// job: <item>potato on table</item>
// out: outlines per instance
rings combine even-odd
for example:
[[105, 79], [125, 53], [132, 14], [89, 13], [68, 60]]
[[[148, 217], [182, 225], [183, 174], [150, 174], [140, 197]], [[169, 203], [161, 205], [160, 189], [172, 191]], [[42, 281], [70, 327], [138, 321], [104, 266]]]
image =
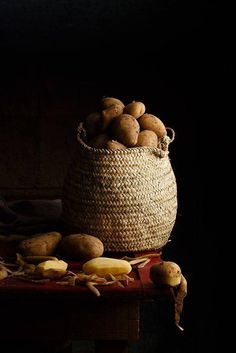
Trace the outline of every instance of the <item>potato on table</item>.
[[127, 274], [131, 272], [132, 268], [129, 262], [125, 260], [121, 259], [117, 259], [104, 257], [99, 257], [88, 261], [83, 265], [83, 270], [85, 274], [95, 274], [102, 277], [107, 275], [109, 274], [116, 275]]
[[61, 246], [61, 250], [64, 256], [73, 259], [89, 260], [96, 257], [102, 256], [104, 249], [103, 242], [102, 244], [101, 240], [94, 236], [86, 234], [73, 234], [66, 236], [62, 239]]
[[30, 238], [22, 240], [19, 244], [18, 246], [19, 250], [19, 252], [25, 256], [37, 255], [48, 256], [46, 255], [51, 255], [53, 254], [62, 238], [61, 234], [57, 232], [50, 232], [46, 233], [43, 233], [37, 234]]
[[35, 268], [34, 273], [39, 275], [42, 277], [52, 279], [58, 279], [65, 275], [68, 265], [65, 261], [61, 260], [49, 260], [38, 264]]

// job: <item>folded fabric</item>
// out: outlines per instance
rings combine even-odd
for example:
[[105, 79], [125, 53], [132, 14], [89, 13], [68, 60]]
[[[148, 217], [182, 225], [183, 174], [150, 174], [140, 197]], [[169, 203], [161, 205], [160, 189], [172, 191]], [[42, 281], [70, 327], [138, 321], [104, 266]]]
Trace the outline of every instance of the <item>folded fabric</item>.
[[6, 202], [0, 195], [0, 234], [5, 235], [11, 234], [32, 235], [40, 232], [55, 231], [60, 231], [62, 227], [61, 214], [62, 207], [61, 206], [61, 199], [51, 200], [22, 200], [10, 202]]

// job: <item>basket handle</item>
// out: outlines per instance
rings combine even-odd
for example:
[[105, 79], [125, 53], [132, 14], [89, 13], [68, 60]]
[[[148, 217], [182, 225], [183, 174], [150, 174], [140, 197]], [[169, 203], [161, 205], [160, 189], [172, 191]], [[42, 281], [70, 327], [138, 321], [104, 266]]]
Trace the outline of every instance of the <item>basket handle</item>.
[[175, 138], [175, 132], [172, 128], [168, 127], [167, 128], [166, 126], [167, 134], [169, 130], [171, 132], [171, 136], [168, 136], [168, 133], [167, 136], [169, 140], [169, 143], [173, 142]]

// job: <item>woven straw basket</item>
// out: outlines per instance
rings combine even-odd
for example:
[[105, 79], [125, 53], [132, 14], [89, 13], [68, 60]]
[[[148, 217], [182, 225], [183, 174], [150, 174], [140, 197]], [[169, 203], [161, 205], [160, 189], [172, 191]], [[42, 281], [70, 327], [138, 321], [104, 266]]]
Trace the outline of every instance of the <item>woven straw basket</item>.
[[79, 125], [77, 140], [77, 149], [65, 179], [62, 202], [63, 208], [63, 217], [65, 224], [77, 231], [96, 236], [103, 242], [105, 250], [115, 252], [152, 250], [161, 248], [167, 243], [176, 220], [177, 202], [177, 192], [176, 181], [168, 155], [168, 145], [172, 140], [167, 136], [162, 148], [140, 147], [117, 150], [99, 149], [91, 148], [84, 143], [86, 136], [82, 123]]

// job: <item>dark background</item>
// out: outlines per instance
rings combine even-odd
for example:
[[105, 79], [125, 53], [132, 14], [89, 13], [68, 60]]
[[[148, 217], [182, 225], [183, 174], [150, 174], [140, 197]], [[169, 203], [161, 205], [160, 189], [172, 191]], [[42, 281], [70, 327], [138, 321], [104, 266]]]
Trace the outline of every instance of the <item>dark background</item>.
[[145, 103], [149, 112], [157, 115], [176, 131], [176, 138], [170, 148], [170, 156], [177, 180], [179, 205], [177, 219], [172, 238], [164, 253], [163, 257], [179, 263], [188, 280], [189, 288], [182, 319], [185, 333], [174, 335], [175, 346], [170, 352], [214, 352], [216, 345], [217, 316], [214, 304], [216, 275], [214, 268], [217, 257], [217, 243], [212, 229], [208, 224], [210, 209], [213, 154], [212, 144], [215, 139], [211, 137], [216, 120], [222, 86], [222, 78], [231, 64], [223, 62], [226, 44], [223, 28], [224, 8], [217, 9], [214, 1], [141, 0], [113, 1], [42, 1], [0, 1], [0, 49], [1, 53], [0, 110], [0, 193], [8, 199], [28, 197], [35, 198], [60, 197], [63, 180], [75, 143], [76, 127], [80, 119], [96, 109], [96, 105], [103, 95], [115, 96], [127, 103], [133, 100], [140, 100]]

